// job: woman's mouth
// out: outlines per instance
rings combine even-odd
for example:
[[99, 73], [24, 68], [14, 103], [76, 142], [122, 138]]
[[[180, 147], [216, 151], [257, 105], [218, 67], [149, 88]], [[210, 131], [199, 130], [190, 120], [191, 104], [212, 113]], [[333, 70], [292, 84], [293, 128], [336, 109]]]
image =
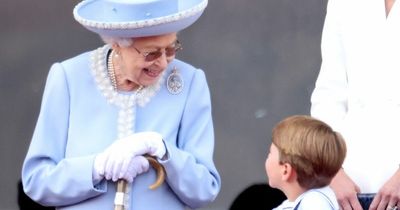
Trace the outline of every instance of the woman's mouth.
[[154, 70], [150, 69], [144, 68], [144, 72], [147, 73], [145, 74], [151, 77], [158, 77], [161, 71]]

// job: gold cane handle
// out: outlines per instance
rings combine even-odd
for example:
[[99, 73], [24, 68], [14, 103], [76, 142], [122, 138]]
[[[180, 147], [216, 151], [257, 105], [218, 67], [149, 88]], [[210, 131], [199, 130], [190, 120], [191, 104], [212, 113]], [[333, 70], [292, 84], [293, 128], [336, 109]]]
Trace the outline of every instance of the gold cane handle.
[[149, 189], [153, 190], [157, 188], [164, 182], [165, 178], [165, 170], [163, 166], [153, 157], [148, 155], [143, 156], [148, 160], [151, 166], [155, 169], [157, 174], [157, 178], [155, 182], [151, 185], [150, 184]]

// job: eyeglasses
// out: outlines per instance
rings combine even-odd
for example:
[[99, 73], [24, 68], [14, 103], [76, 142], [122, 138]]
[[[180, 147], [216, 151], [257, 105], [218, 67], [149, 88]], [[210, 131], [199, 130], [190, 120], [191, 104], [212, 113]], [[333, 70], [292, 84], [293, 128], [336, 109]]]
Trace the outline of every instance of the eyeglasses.
[[[149, 52], [143, 52], [139, 51], [136, 47], [133, 46], [133, 47], [137, 52], [143, 56], [146, 62], [151, 62], [157, 59], [162, 56], [163, 52], [160, 50]], [[182, 46], [178, 40], [175, 41], [174, 46], [165, 48], [165, 53], [166, 57], [171, 57], [175, 55], [177, 51], [184, 49], [182, 47]]]

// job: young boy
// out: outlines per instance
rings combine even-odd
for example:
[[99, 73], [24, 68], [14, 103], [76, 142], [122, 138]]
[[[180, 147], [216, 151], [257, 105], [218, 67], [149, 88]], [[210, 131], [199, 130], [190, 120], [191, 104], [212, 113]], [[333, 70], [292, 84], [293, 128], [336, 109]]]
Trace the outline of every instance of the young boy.
[[272, 142], [268, 156], [265, 163], [266, 172], [268, 177], [270, 186], [279, 189], [288, 197], [283, 203], [273, 210], [287, 210], [291, 209], [298, 210], [338, 210], [339, 208], [334, 192], [330, 189], [329, 185], [332, 179], [342, 166], [346, 153], [346, 146], [343, 138], [329, 126], [323, 122], [308, 116], [296, 115], [287, 118], [277, 124], [273, 130], [272, 137]]

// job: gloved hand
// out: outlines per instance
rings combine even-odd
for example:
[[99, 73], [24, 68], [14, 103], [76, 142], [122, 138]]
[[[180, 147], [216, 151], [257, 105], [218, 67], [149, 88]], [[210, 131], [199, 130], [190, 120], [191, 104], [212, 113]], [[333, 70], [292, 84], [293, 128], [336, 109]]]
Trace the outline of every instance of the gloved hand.
[[152, 156], [155, 156], [161, 159], [165, 154], [166, 150], [161, 134], [154, 132], [139, 132], [115, 141], [107, 150], [109, 150], [109, 156], [130, 156], [132, 157], [138, 155], [148, 154]]
[[133, 182], [134, 178], [138, 175], [142, 173], [147, 172], [149, 168], [149, 162], [145, 157], [141, 156], [136, 156], [130, 159], [130, 161], [125, 161], [127, 162], [127, 166], [122, 168], [118, 171], [109, 170], [105, 170], [103, 175], [98, 174], [98, 167], [102, 168], [101, 162], [103, 157], [100, 155], [96, 157], [95, 162], [95, 171], [94, 175], [96, 176], [97, 173], [97, 177], [93, 177], [95, 181], [96, 182], [97, 182], [103, 178], [107, 179], [108, 180], [113, 180], [114, 182], [120, 179], [123, 179], [129, 182]]
[[161, 158], [165, 155], [166, 149], [162, 137], [159, 133], [153, 132], [139, 132], [116, 141], [103, 152], [97, 155], [95, 160], [93, 174], [93, 180], [104, 177], [107, 179], [113, 179], [117, 177], [123, 177], [119, 174], [125, 174], [131, 164], [132, 159], [136, 156], [140, 155], [147, 154]]
[[[116, 178], [114, 173], [111, 180], [116, 181], [119, 179], [124, 179], [129, 182], [133, 182], [134, 178], [138, 175], [148, 171], [149, 169], [149, 162], [145, 157], [141, 156], [134, 156], [136, 157], [132, 158], [130, 163], [129, 163], [126, 171], [120, 171], [119, 176]], [[107, 174], [105, 175], [106, 179], [108, 177]]]

